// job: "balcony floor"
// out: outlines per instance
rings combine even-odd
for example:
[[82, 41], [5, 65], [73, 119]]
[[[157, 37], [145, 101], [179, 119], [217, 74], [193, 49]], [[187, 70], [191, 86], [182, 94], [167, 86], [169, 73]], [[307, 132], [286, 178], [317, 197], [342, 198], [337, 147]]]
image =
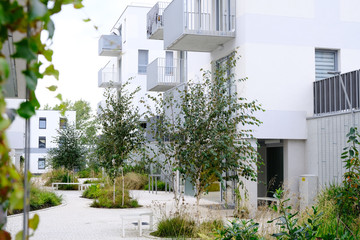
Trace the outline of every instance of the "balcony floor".
[[172, 88], [173, 88], [178, 84], [159, 85], [161, 84], [157, 85], [147, 90], [149, 91], [160, 92], [164, 92], [171, 89]]
[[150, 39], [157, 40], [163, 40], [163, 28], [159, 28], [151, 34], [148, 38]]
[[183, 33], [177, 40], [167, 47], [167, 50], [189, 51], [200, 52], [210, 52], [216, 49], [221, 45], [229, 41], [235, 37], [235, 33], [228, 33], [223, 35], [219, 35], [207, 34], [206, 32], [200, 33], [193, 33], [195, 31], [191, 31], [192, 33]]

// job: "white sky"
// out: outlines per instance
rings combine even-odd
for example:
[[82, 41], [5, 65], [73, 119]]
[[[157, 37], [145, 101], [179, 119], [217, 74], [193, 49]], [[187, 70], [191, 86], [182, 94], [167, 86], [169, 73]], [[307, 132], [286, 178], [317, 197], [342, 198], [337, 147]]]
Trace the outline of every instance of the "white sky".
[[[69, 99], [73, 101], [83, 99], [90, 102], [93, 110], [96, 110], [97, 104], [102, 99], [102, 91], [97, 87], [98, 77], [98, 70], [106, 64], [109, 58], [98, 56], [98, 39], [101, 34], [109, 34], [112, 27], [120, 16], [127, 4], [135, 2], [134, 0], [84, 0], [84, 8], [79, 10], [74, 9], [71, 5], [64, 7], [62, 11], [52, 19], [55, 23], [55, 33], [52, 48], [54, 50], [53, 61], [54, 65], [60, 72], [59, 81], [48, 78], [39, 81], [37, 93], [41, 106], [48, 104], [52, 106], [59, 103], [54, 94], [48, 91], [45, 87], [52, 85], [58, 85], [57, 93], [61, 93], [64, 100]], [[82, 21], [88, 17], [93, 21], [86, 23]], [[153, 0], [141, 0], [147, 4], [154, 2]], [[95, 30], [94, 25], [98, 26], [98, 30]]]

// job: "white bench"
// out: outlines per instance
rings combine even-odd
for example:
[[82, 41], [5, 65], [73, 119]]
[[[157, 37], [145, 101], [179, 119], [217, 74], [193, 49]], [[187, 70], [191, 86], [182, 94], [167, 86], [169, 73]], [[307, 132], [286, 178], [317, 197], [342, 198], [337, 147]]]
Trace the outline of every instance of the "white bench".
[[81, 185], [81, 183], [62, 183], [56, 182], [58, 183], [52, 183], [52, 189], [54, 190], [58, 190], [58, 186], [61, 185], [78, 185], [78, 190], [82, 189], [81, 188], [82, 183]]
[[153, 213], [151, 212], [147, 212], [145, 213], [141, 213], [137, 215], [135, 215], [121, 216], [122, 222], [122, 235], [123, 239], [125, 236], [125, 231], [124, 224], [126, 220], [136, 220], [138, 224], [139, 235], [141, 238], [142, 234], [142, 216], [149, 216], [149, 223], [150, 231], [153, 230]]
[[257, 200], [260, 201], [269, 201], [277, 204], [278, 206], [279, 204], [279, 200], [275, 198], [269, 197], [258, 197]]

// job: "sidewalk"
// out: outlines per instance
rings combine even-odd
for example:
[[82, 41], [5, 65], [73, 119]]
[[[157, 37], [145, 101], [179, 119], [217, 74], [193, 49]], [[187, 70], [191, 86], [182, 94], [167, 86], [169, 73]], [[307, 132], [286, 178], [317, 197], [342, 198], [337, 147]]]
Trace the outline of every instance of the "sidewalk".
[[[156, 205], [154, 201], [170, 206], [173, 201], [173, 194], [161, 192], [157, 194], [146, 191], [130, 191], [131, 195], [138, 200], [143, 207], [134, 209], [101, 209], [88, 207], [92, 201], [88, 199], [80, 198], [81, 191], [57, 191], [57, 194], [62, 195], [65, 203], [61, 206], [35, 212], [40, 216], [40, 222], [39, 227], [34, 236], [31, 240], [100, 240], [137, 239], [149, 239], [149, 233], [148, 226], [144, 226], [143, 237], [139, 238], [136, 226], [129, 222], [125, 224], [126, 234], [126, 238], [121, 238], [121, 216], [127, 216], [144, 212], [148, 212]], [[22, 215], [8, 217], [7, 230], [11, 232], [13, 238], [16, 233], [22, 229]], [[190, 204], [195, 203], [195, 198], [189, 197], [185, 197], [185, 203]], [[214, 202], [202, 200], [200, 204], [214, 204]], [[144, 216], [143, 221], [148, 223], [148, 217]], [[33, 211], [30, 215], [31, 217], [34, 213]]]

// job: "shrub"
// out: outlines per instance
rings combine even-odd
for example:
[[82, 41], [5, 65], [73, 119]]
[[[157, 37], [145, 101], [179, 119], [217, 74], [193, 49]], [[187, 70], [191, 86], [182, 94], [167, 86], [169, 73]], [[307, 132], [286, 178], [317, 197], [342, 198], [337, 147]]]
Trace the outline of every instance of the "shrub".
[[[341, 185], [331, 184], [318, 195], [317, 203], [317, 207], [323, 212], [323, 216], [321, 216], [320, 220], [322, 223], [319, 227], [319, 232], [318, 236], [322, 237], [324, 239], [334, 239], [338, 236], [349, 236], [345, 239], [360, 239], [360, 231], [359, 229], [360, 217], [357, 216], [352, 212], [345, 213], [346, 218], [338, 219], [339, 206], [336, 200], [336, 196], [339, 196], [344, 189]], [[354, 236], [351, 235], [354, 234]]]
[[208, 239], [210, 238], [209, 233], [212, 233], [216, 229], [222, 229], [223, 225], [222, 221], [216, 220], [203, 222], [199, 224], [199, 223], [191, 219], [187, 215], [177, 214], [176, 215], [168, 218], [163, 218], [158, 224], [157, 231], [150, 234], [157, 237], [178, 238], [188, 238], [199, 237], [203, 238]]
[[[134, 190], [139, 190], [144, 189], [145, 185], [148, 181], [148, 179], [146, 175], [141, 174], [133, 172], [129, 172], [131, 173], [127, 173], [124, 178], [125, 185], [125, 189]], [[118, 178], [117, 180], [120, 185], [122, 186], [121, 178]]]
[[229, 225], [225, 227], [219, 228], [215, 234], [215, 239], [220, 240], [230, 240], [234, 239], [245, 240], [255, 240], [264, 239], [258, 235], [258, 228], [259, 224], [254, 222], [251, 218], [251, 220], [244, 220], [234, 219]]
[[[157, 181], [157, 190], [160, 191], [165, 191], [165, 182], [161, 181]], [[149, 184], [147, 184], [144, 186], [144, 190], [149, 190]], [[154, 189], [155, 191], [155, 187], [154, 185]]]
[[92, 185], [82, 193], [82, 197], [91, 199], [95, 199], [95, 198], [99, 197], [101, 189], [100, 191], [100, 185]]
[[61, 197], [57, 196], [55, 193], [43, 190], [38, 189], [38, 188], [33, 187], [31, 188], [30, 197], [30, 210], [36, 210], [49, 207], [60, 205], [62, 201]]
[[[30, 211], [32, 211], [46, 208], [59, 205], [62, 203], [62, 198], [54, 193], [49, 191], [39, 189], [34, 186], [31, 186], [30, 193]], [[20, 210], [17, 210], [9, 211], [9, 215], [13, 214], [20, 213], [22, 212], [21, 208]]]
[[151, 235], [159, 237], [195, 237], [196, 235], [196, 228], [195, 221], [187, 219], [187, 218], [180, 216], [175, 216], [175, 217], [163, 219], [158, 223], [157, 231], [151, 233]]
[[136, 199], [131, 199], [128, 191], [125, 191], [124, 207], [123, 205], [122, 207], [122, 191], [118, 190], [115, 193], [115, 205], [113, 202], [113, 191], [111, 187], [106, 187], [108, 188], [100, 188], [97, 198], [95, 199], [91, 205], [91, 207], [100, 208], [133, 208], [140, 207]]

